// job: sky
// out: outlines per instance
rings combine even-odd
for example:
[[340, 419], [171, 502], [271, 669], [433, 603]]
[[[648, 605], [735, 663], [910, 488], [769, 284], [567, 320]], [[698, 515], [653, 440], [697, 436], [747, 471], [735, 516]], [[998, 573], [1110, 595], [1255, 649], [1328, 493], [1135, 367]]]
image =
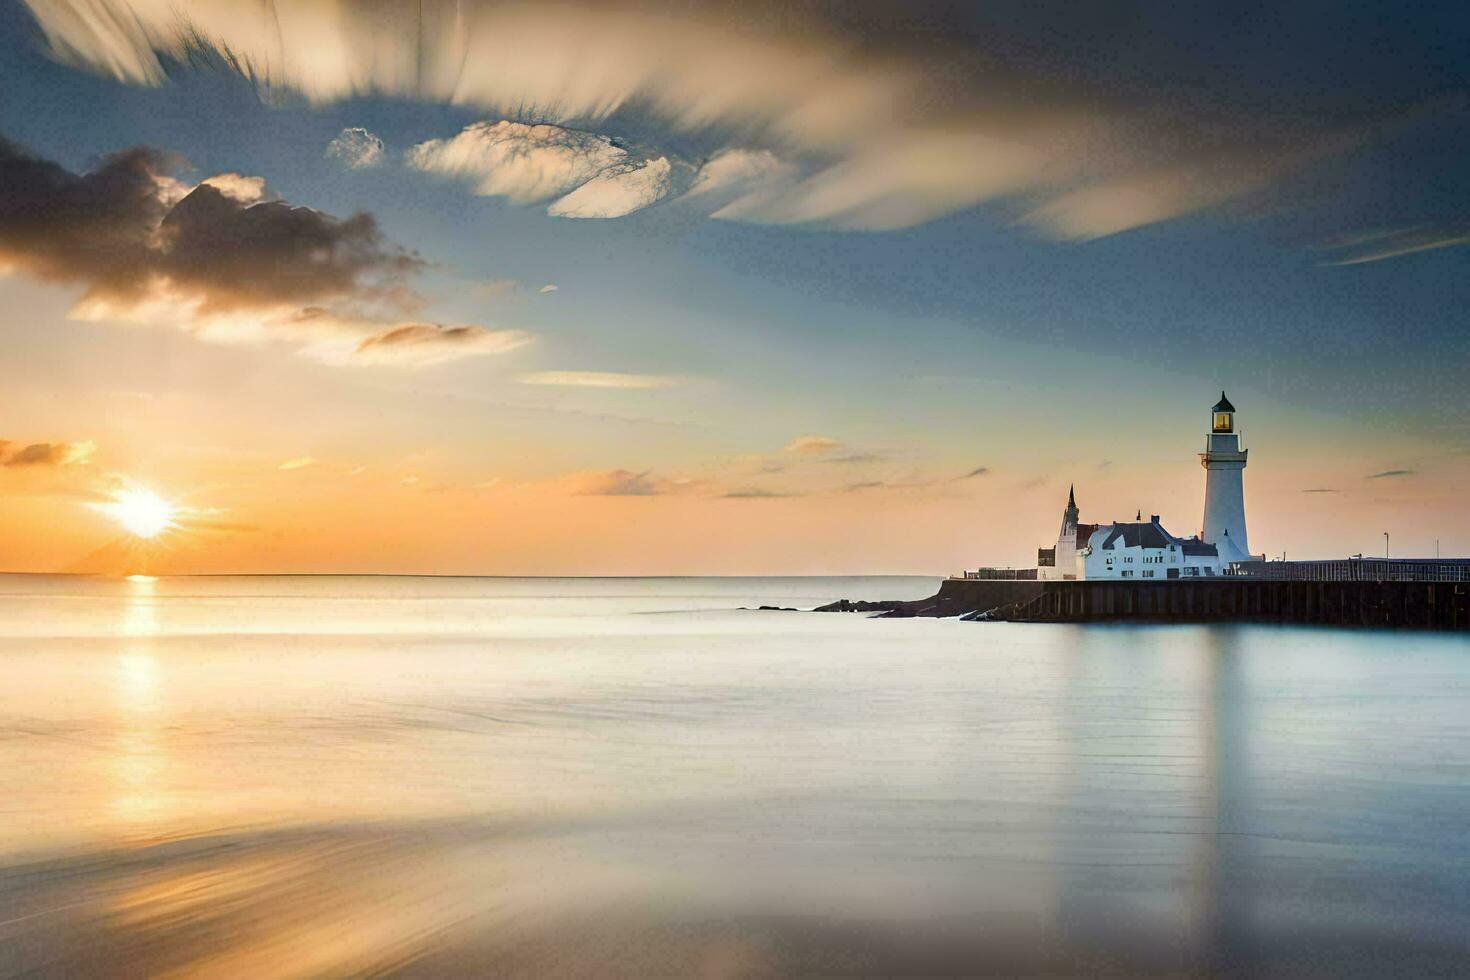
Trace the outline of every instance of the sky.
[[[662, 574], [947, 573], [983, 565], [1028, 565], [1053, 540], [1070, 484], [1087, 522], [1157, 515], [1179, 536], [1199, 530], [1209, 407], [1227, 390], [1250, 453], [1245, 496], [1252, 545], [1275, 558], [1375, 554], [1470, 555], [1470, 408], [1470, 10], [1462, 4], [1373, 4], [751, 3], [227, 2], [223, 0], [26, 0], [0, 9], [0, 567], [0, 571], [391, 572], [438, 574]], [[119, 520], [118, 504], [142, 493], [169, 504], [166, 533], [142, 541]]]

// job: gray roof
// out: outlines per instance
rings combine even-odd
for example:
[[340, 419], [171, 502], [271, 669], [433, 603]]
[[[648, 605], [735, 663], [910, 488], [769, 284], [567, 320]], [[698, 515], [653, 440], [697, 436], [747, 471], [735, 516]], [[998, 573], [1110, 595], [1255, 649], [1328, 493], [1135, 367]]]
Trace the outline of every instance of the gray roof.
[[1213, 408], [1211, 412], [1225, 412], [1234, 413], [1237, 409], [1230, 403], [1223, 390], [1222, 390], [1220, 399]]
[[1113, 549], [1115, 542], [1121, 541], [1123, 547], [1165, 548], [1175, 540], [1159, 525], [1151, 522], [1131, 522], [1129, 523], [1116, 523], [1104, 529], [1108, 532], [1100, 547], [1106, 549]]

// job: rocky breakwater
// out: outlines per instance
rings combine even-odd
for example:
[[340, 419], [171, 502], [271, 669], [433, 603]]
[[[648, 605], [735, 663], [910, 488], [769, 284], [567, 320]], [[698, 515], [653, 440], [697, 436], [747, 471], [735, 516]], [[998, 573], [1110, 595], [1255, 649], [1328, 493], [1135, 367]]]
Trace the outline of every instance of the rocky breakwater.
[[906, 618], [921, 617], [936, 618], [969, 616], [973, 618], [999, 608], [1026, 601], [1041, 592], [1043, 584], [1033, 580], [982, 580], [948, 579], [934, 596], [912, 601], [896, 600], [858, 601], [843, 599], [815, 608], [816, 612], [857, 612], [873, 614], [872, 618]]

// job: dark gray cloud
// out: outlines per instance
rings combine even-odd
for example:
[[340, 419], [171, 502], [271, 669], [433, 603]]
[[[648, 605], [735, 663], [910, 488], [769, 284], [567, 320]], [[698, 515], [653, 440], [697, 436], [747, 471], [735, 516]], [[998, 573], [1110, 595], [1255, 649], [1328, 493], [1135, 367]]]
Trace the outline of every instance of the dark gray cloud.
[[1378, 472], [1370, 475], [1365, 479], [1376, 479], [1400, 477], [1414, 475], [1417, 471], [1410, 469], [1395, 469]]
[[354, 298], [386, 298], [395, 295], [405, 276], [421, 267], [423, 262], [385, 241], [371, 215], [362, 213], [343, 219], [281, 201], [249, 203], [206, 183], [188, 190], [172, 176], [180, 164], [178, 158], [147, 147], [134, 148], [108, 156], [89, 172], [76, 174], [0, 138], [0, 260], [45, 280], [80, 283], [86, 287], [85, 301], [118, 313], [164, 297], [207, 313]]
[[844, 488], [844, 492], [858, 492], [869, 489], [875, 489], [885, 486], [884, 481], [865, 481], [849, 484]]
[[1334, 488], [1309, 488], [1299, 491], [1303, 493], [1319, 494], [1326, 493], [1336, 493], [1341, 492]]
[[985, 466], [980, 466], [955, 479], [960, 480], [966, 480], [987, 475], [991, 472], [989, 467]]
[[49, 282], [78, 284], [85, 290], [72, 312], [77, 318], [159, 320], [190, 328], [206, 339], [282, 341], [329, 363], [394, 363], [422, 365], [470, 355], [502, 353], [530, 341], [523, 331], [398, 322], [398, 314], [423, 302], [407, 283], [426, 263], [385, 239], [371, 214], [359, 213], [344, 219], [280, 200], [261, 200], [263, 181], [231, 173], [208, 179], [191, 188], [174, 177], [181, 159], [151, 148], [135, 148], [106, 156], [94, 169], [78, 175], [0, 138], [0, 264]]

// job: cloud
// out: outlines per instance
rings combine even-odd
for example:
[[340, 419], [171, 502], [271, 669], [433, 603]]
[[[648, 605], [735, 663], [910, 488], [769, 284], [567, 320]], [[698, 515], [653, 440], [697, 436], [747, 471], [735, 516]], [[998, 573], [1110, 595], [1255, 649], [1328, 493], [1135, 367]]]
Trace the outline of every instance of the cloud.
[[315, 458], [308, 456], [304, 456], [286, 460], [280, 463], [278, 467], [279, 470], [288, 471], [310, 467], [316, 463]]
[[742, 200], [762, 188], [769, 190], [775, 182], [794, 177], [797, 169], [771, 151], [734, 147], [719, 151], [701, 166], [688, 193], [688, 197], [702, 197], [708, 195]]
[[763, 488], [737, 488], [726, 492], [720, 496], [725, 499], [777, 499], [804, 496], [801, 493], [771, 490]]
[[264, 180], [227, 172], [188, 189], [170, 175], [179, 160], [156, 150], [140, 147], [108, 156], [92, 171], [76, 175], [0, 139], [0, 264], [47, 282], [80, 284], [84, 291], [70, 312], [74, 318], [172, 324], [213, 343], [283, 343], [330, 363], [361, 361], [422, 364], [470, 354], [504, 352], [530, 339], [524, 332], [401, 322], [397, 314], [422, 302], [405, 281], [425, 263], [385, 240], [372, 216], [363, 212], [344, 219], [279, 200], [265, 200]]
[[351, 169], [364, 169], [378, 165], [384, 160], [385, 150], [383, 141], [365, 128], [357, 127], [344, 128], [328, 145], [324, 155], [328, 158], [339, 160]]
[[496, 300], [512, 296], [518, 292], [521, 284], [517, 280], [511, 279], [492, 279], [478, 282], [474, 284], [474, 291], [481, 299]]
[[980, 466], [973, 469], [967, 473], [955, 479], [959, 480], [966, 480], [987, 475], [991, 472], [989, 467], [985, 466]]
[[628, 152], [605, 136], [547, 124], [533, 125], [503, 120], [472, 123], [452, 138], [428, 140], [413, 147], [407, 155], [409, 165], [426, 172], [472, 181], [476, 195], [503, 196], [515, 204], [530, 204], [558, 197], [628, 160]]
[[[54, 57], [136, 85], [166, 84], [165, 61], [188, 63], [202, 51], [273, 92], [294, 91], [315, 105], [374, 94], [477, 109], [539, 122], [486, 122], [413, 149], [409, 161], [422, 169], [471, 180], [477, 191], [524, 203], [553, 200], [597, 179], [585, 194], [552, 207], [583, 217], [623, 215], [667, 193], [652, 161], [678, 162], [671, 148], [734, 133], [740, 139], [710, 156], [693, 185], [718, 218], [879, 230], [906, 227], [988, 201], [1003, 201], [1029, 226], [1056, 237], [1090, 240], [1250, 195], [1345, 145], [1344, 131], [1363, 124], [1362, 98], [1331, 102], [1318, 85], [1278, 86], [1266, 111], [1254, 89], [1224, 70], [1178, 68], [1185, 53], [1165, 31], [1139, 31], [1134, 17], [1103, 18], [1067, 5], [867, 5], [857, 18], [842, 5], [754, 2], [726, 10], [684, 3], [533, 5], [434, 0], [408, 5], [309, 0], [260, 5], [146, 0], [27, 0]], [[595, 122], [636, 109], [667, 130], [666, 149], [635, 159], [613, 139], [547, 123]], [[1313, 79], [1328, 69], [1305, 42], [1298, 74]]]
[[1334, 488], [1310, 488], [1299, 491], [1305, 493], [1317, 494], [1324, 493], [1336, 493], [1341, 492]]
[[543, 294], [548, 294], [556, 292], [559, 290], [559, 285], [552, 283], [547, 283], [538, 290], [538, 293]]
[[678, 379], [653, 375], [582, 371], [542, 371], [519, 375], [517, 380], [524, 384], [538, 385], [627, 389], [652, 389], [672, 387], [680, 383]]
[[96, 450], [96, 444], [90, 441], [83, 441], [71, 443], [34, 443], [12, 450], [13, 442], [0, 439], [0, 464], [6, 467], [61, 467], [88, 463]]
[[1366, 479], [1395, 478], [1404, 476], [1415, 475], [1416, 471], [1411, 469], [1396, 469], [1379, 472], [1369, 475]]
[[672, 166], [667, 157], [660, 157], [640, 164], [628, 164], [606, 170], [550, 205], [546, 211], [551, 216], [574, 218], [617, 218], [647, 207], [667, 195], [673, 189]]
[[859, 492], [864, 490], [885, 487], [884, 481], [864, 481], [849, 484], [844, 488], [844, 492]]
[[207, 178], [201, 184], [213, 187], [229, 198], [245, 204], [252, 204], [262, 199], [265, 195], [265, 178], [250, 176], [243, 176], [232, 171]]
[[1406, 256], [1428, 251], [1470, 244], [1470, 223], [1453, 224], [1423, 224], [1391, 229], [1385, 229], [1334, 239], [1319, 246], [1319, 250], [1336, 253], [1336, 257], [1324, 264], [1335, 266], [1357, 265]]
[[165, 186], [175, 160], [155, 150], [138, 148], [107, 156], [94, 171], [78, 176], [0, 140], [0, 260], [41, 279], [85, 284], [82, 307], [98, 315], [120, 313], [163, 300], [207, 312], [382, 293], [423, 264], [419, 260], [385, 243], [372, 216], [362, 213], [345, 220], [281, 201], [250, 203], [235, 196], [248, 178], [221, 174], [229, 193], [209, 183], [200, 184], [172, 204]]
[[827, 459], [828, 463], [848, 465], [858, 465], [881, 461], [886, 458], [883, 454], [870, 452], [857, 452]]
[[794, 439], [783, 448], [784, 452], [802, 455], [818, 455], [834, 452], [844, 448], [844, 443], [829, 437], [817, 435], [805, 435]]
[[577, 474], [571, 478], [573, 494], [584, 496], [655, 496], [670, 492], [670, 486], [668, 482], [656, 477], [649, 471], [637, 473], [623, 469]]
[[533, 338], [525, 331], [513, 329], [490, 329], [474, 325], [444, 326], [425, 324], [401, 324], [362, 339], [354, 349], [355, 360], [368, 363], [428, 366], [469, 356], [502, 354], [530, 343]]

